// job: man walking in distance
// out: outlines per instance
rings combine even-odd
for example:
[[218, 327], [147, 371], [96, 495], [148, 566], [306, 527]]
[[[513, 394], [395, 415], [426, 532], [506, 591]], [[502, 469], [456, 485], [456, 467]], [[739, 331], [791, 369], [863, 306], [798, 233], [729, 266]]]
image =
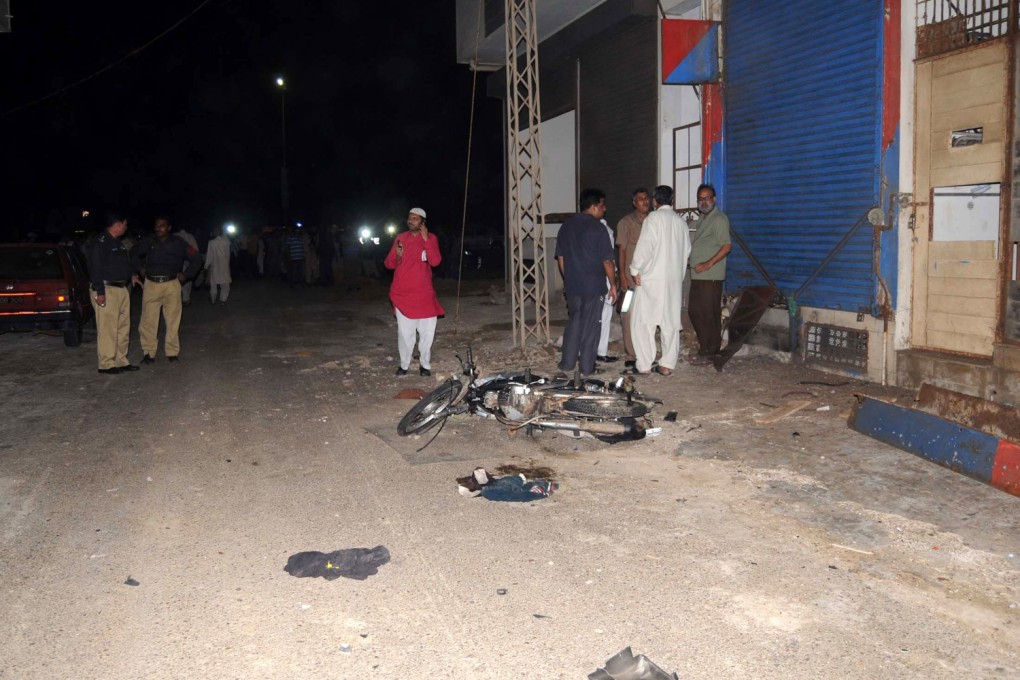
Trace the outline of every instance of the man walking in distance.
[[[181, 286], [181, 292], [182, 302], [184, 306], [190, 305], [191, 293], [194, 281], [201, 271], [201, 267], [195, 267], [186, 262], [184, 268], [185, 273], [192, 269], [192, 274]], [[180, 239], [184, 240], [187, 245], [198, 253], [198, 245], [195, 237], [183, 228], [179, 228], [173, 235]]]
[[137, 248], [136, 255], [143, 264], [146, 280], [143, 288], [142, 311], [138, 329], [144, 355], [142, 361], [145, 365], [154, 363], [158, 347], [159, 318], [162, 311], [166, 327], [164, 350], [169, 362], [176, 362], [180, 351], [179, 330], [182, 312], [181, 288], [186, 276], [185, 267], [194, 274], [201, 270], [201, 257], [196, 249], [191, 247], [181, 238], [171, 238], [171, 225], [167, 216], [157, 216], [154, 227], [155, 235], [144, 239]]
[[690, 255], [691, 281], [688, 309], [692, 325], [699, 342], [699, 355], [689, 358], [689, 362], [696, 365], [705, 365], [713, 363], [711, 357], [719, 353], [721, 346], [721, 311], [722, 289], [726, 271], [726, 258], [732, 249], [728, 216], [715, 207], [717, 194], [711, 185], [703, 184], [697, 190], [698, 209], [702, 216], [698, 223]]
[[213, 305], [217, 302], [217, 292], [220, 303], [226, 304], [230, 293], [230, 285], [232, 280], [230, 270], [230, 258], [231, 248], [229, 238], [225, 233], [221, 232], [217, 237], [209, 241], [205, 258], [205, 266], [208, 271], [207, 280], [210, 287], [210, 300]]
[[[580, 212], [563, 223], [557, 237], [555, 255], [564, 283], [568, 309], [568, 320], [562, 342], [562, 358], [558, 369], [569, 374], [579, 365], [582, 376], [587, 377], [595, 373], [595, 364], [600, 333], [599, 329], [605, 297], [614, 302], [617, 294], [613, 247], [605, 226], [600, 222], [606, 211], [605, 192], [592, 188], [581, 191], [579, 203]], [[607, 278], [610, 287], [607, 293]]]
[[426, 213], [424, 209], [416, 207], [409, 211], [407, 222], [408, 230], [396, 237], [384, 262], [385, 267], [395, 271], [390, 291], [390, 299], [393, 305], [398, 327], [398, 347], [400, 363], [394, 374], [401, 376], [407, 376], [417, 335], [421, 376], [431, 376], [431, 348], [439, 315], [445, 315], [445, 311], [438, 302], [432, 283], [432, 269], [443, 262], [437, 237], [429, 232], [426, 225]]
[[670, 375], [675, 368], [679, 356], [682, 306], [682, 289], [690, 248], [688, 224], [673, 211], [673, 189], [668, 186], [657, 186], [653, 193], [654, 210], [645, 220], [628, 270], [636, 287], [632, 308], [632, 335], [636, 356], [635, 373], [649, 374], [656, 353], [655, 330], [659, 328], [662, 353], [657, 370], [661, 375]]
[[91, 288], [90, 297], [96, 315], [97, 335], [98, 373], [115, 374], [127, 371], [136, 371], [140, 367], [129, 364], [127, 357], [130, 329], [130, 295], [128, 286], [141, 284], [137, 272], [137, 262], [120, 240], [127, 228], [127, 220], [119, 213], [111, 213], [106, 218], [104, 231], [99, 234], [91, 246], [88, 255]]
[[[618, 252], [618, 263], [621, 282], [621, 295], [635, 287], [629, 273], [629, 265], [641, 231], [643, 221], [648, 215], [650, 211], [651, 198], [647, 189], [642, 186], [633, 191], [632, 200], [634, 211], [621, 219], [617, 224], [616, 245]], [[631, 330], [631, 311], [621, 313], [621, 319], [625, 352], [625, 368], [634, 368], [636, 359]]]

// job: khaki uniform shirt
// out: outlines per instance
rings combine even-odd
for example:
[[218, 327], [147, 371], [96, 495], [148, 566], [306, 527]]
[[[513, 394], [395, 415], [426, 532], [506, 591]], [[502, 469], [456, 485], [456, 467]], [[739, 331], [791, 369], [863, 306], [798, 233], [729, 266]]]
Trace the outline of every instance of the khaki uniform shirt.
[[642, 224], [644, 219], [638, 212], [634, 211], [624, 217], [618, 222], [616, 230], [616, 246], [622, 248], [626, 249], [628, 261], [619, 263], [619, 268], [621, 272], [627, 271], [636, 246], [641, 233]]

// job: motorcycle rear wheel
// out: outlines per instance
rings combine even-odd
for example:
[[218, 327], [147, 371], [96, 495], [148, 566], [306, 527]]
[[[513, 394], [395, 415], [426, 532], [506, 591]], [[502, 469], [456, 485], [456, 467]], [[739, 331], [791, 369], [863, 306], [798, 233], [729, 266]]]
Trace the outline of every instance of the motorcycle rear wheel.
[[408, 411], [397, 426], [399, 436], [407, 436], [420, 433], [428, 430], [441, 422], [447, 414], [445, 413], [459, 393], [462, 386], [461, 382], [454, 379], [449, 379], [432, 392], [423, 398]]
[[593, 398], [575, 398], [567, 400], [562, 406], [562, 411], [579, 414], [590, 417], [611, 419], [644, 416], [649, 410], [646, 404], [637, 401], [629, 403], [623, 397], [597, 397]]

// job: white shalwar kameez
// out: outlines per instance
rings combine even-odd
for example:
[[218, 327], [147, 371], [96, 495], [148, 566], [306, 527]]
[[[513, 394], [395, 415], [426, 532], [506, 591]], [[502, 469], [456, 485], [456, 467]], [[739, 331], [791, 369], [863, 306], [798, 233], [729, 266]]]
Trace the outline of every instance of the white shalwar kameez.
[[[610, 301], [608, 295], [605, 297], [600, 329], [600, 338], [597, 350], [597, 356], [607, 356], [610, 352], [608, 351], [612, 317], [615, 305], [615, 301]], [[615, 249], [615, 239], [613, 231], [604, 220], [600, 220], [608, 232], [611, 243]], [[607, 278], [607, 292], [611, 287], [610, 282]]]
[[658, 208], [646, 217], [629, 268], [631, 276], [641, 276], [641, 284], [636, 288], [631, 309], [631, 330], [635, 351], [637, 372], [649, 373], [656, 354], [655, 331], [659, 327], [662, 352], [659, 367], [672, 370], [676, 367], [680, 348], [679, 334], [682, 329], [683, 282], [686, 272], [690, 248], [689, 225], [667, 204]]

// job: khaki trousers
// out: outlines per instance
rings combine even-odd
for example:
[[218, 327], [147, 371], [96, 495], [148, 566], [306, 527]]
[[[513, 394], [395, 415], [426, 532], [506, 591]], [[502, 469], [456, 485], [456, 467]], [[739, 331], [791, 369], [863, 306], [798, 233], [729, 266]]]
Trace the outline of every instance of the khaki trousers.
[[105, 286], [105, 306], [101, 307], [96, 303], [96, 292], [90, 289], [90, 297], [96, 316], [98, 365], [99, 369], [106, 369], [125, 366], [129, 363], [127, 358], [130, 330], [130, 295], [128, 289], [109, 286]]
[[164, 349], [167, 357], [177, 356], [180, 352], [179, 331], [182, 313], [181, 286], [177, 278], [166, 282], [158, 283], [150, 280], [146, 281], [143, 290], [142, 311], [138, 329], [142, 348], [145, 355], [155, 358], [158, 347], [158, 333], [160, 313], [162, 311], [166, 326]]
[[[631, 324], [631, 312], [621, 312], [621, 321], [623, 332], [623, 340], [625, 351], [625, 361], [636, 361], [636, 356], [633, 339]], [[623, 296], [625, 292], [621, 290], [620, 295]]]

